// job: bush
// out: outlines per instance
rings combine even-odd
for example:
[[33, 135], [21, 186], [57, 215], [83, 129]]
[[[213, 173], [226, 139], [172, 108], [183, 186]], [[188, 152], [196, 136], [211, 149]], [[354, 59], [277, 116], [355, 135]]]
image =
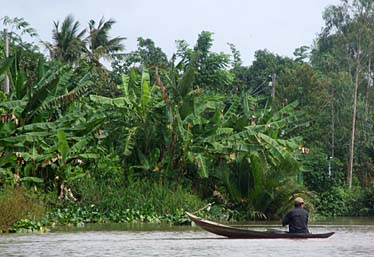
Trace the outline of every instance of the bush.
[[177, 185], [162, 185], [158, 183], [146, 181], [117, 182], [102, 180], [96, 180], [91, 177], [86, 177], [76, 181], [70, 185], [75, 196], [79, 199], [78, 202], [66, 202], [62, 205], [55, 202], [53, 205], [54, 212], [49, 215], [49, 219], [61, 223], [100, 222], [131, 222], [135, 221], [146, 222], [156, 222], [165, 221], [173, 223], [183, 223], [187, 220], [184, 211], [193, 211], [198, 209], [207, 204], [189, 190]]
[[14, 224], [23, 219], [35, 220], [36, 221], [40, 219], [44, 214], [44, 206], [35, 194], [22, 188], [3, 188], [0, 192], [0, 231], [9, 231]]
[[364, 216], [369, 214], [367, 203], [368, 200], [365, 200], [365, 198], [369, 197], [369, 194], [365, 194], [364, 190], [358, 187], [350, 189], [343, 187], [332, 187], [331, 189], [325, 192], [319, 194], [316, 200], [316, 204], [317, 208], [319, 214], [323, 216]]
[[359, 196], [355, 201], [351, 203], [352, 208], [351, 209], [350, 215], [353, 216], [374, 216], [374, 189], [365, 189], [360, 192]]
[[364, 195], [364, 201], [366, 208], [367, 206], [368, 211], [368, 215], [374, 216], [374, 189], [369, 189], [371, 190], [367, 190]]

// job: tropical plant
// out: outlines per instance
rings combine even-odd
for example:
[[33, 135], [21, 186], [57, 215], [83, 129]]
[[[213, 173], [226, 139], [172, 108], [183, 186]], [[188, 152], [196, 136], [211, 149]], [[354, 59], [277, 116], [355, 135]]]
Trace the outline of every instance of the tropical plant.
[[59, 21], [54, 21], [54, 28], [52, 34], [53, 39], [53, 43], [44, 42], [44, 43], [50, 52], [51, 59], [59, 60], [65, 63], [76, 63], [79, 59], [84, 51], [85, 46], [84, 41], [84, 35], [86, 32], [86, 30], [79, 31], [79, 27], [80, 25], [78, 21], [74, 21], [74, 17], [72, 15], [68, 15], [60, 25]]
[[213, 41], [212, 37], [213, 33], [205, 31], [202, 31], [199, 35], [196, 44], [192, 50], [184, 40], [177, 41], [177, 55], [182, 61], [178, 64], [184, 71], [188, 71], [188, 66], [192, 63], [196, 64], [195, 76], [194, 86], [203, 88], [204, 90], [216, 92], [228, 92], [232, 91], [231, 85], [234, 79], [233, 74], [226, 69], [229, 65], [230, 61], [229, 55], [222, 53], [217, 53], [210, 51]]
[[113, 55], [123, 50], [124, 46], [121, 42], [126, 38], [122, 37], [116, 37], [111, 39], [109, 36], [109, 33], [112, 27], [116, 22], [112, 19], [105, 21], [104, 18], [101, 18], [96, 27], [96, 23], [93, 19], [89, 21], [88, 34], [89, 34], [86, 39], [87, 43], [87, 47], [89, 52], [89, 59], [97, 65], [99, 65], [100, 59], [103, 58], [106, 60], [111, 60]]
[[[347, 168], [347, 183], [350, 188], [352, 185], [352, 181], [354, 162], [354, 155], [355, 141], [357, 141], [356, 133], [356, 129], [359, 129], [359, 123], [356, 124], [357, 117], [359, 117], [360, 109], [360, 97], [358, 93], [361, 80], [364, 76], [362, 72], [371, 53], [370, 41], [372, 41], [372, 26], [374, 15], [374, 6], [372, 1], [362, 0], [354, 0], [350, 1], [343, 1], [341, 5], [331, 6], [325, 10], [324, 18], [326, 25], [320, 38], [324, 44], [321, 46], [326, 48], [321, 51], [328, 53], [341, 53], [335, 57], [335, 62], [345, 71], [352, 75], [352, 79], [351, 83], [353, 88], [352, 95], [353, 104], [352, 105], [351, 130], [349, 153], [349, 162]], [[334, 42], [334, 46], [330, 45]], [[370, 69], [370, 64], [368, 68]]]
[[[0, 103], [0, 110], [2, 117], [0, 124], [0, 167], [2, 175], [2, 183], [18, 184], [23, 183], [40, 183], [44, 181], [43, 185], [45, 189], [53, 188], [54, 177], [58, 175], [57, 167], [66, 166], [65, 159], [60, 165], [55, 165], [62, 153], [52, 146], [57, 138], [62, 138], [60, 130], [66, 131], [70, 142], [87, 142], [92, 136], [85, 137], [94, 131], [100, 121], [100, 117], [87, 113], [91, 110], [74, 103], [86, 93], [90, 83], [89, 73], [79, 79], [74, 70], [65, 66], [53, 65], [47, 67], [41, 62], [39, 74], [40, 79], [35, 85], [31, 84], [33, 80], [26, 76], [22, 76], [21, 66], [17, 66], [10, 74], [13, 90], [10, 96]], [[3, 66], [3, 71], [9, 70], [9, 62], [18, 59], [13, 56], [8, 59]], [[79, 149], [80, 154], [84, 153], [83, 149]], [[43, 71], [45, 67], [48, 71]], [[65, 176], [60, 176], [65, 180]]]

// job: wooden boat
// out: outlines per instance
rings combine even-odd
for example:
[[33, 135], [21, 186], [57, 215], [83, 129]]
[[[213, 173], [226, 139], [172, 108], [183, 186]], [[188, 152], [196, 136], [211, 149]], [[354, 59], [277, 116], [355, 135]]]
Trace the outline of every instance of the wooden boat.
[[206, 220], [196, 216], [186, 211], [187, 216], [195, 223], [200, 227], [205, 230], [218, 235], [230, 238], [255, 239], [296, 239], [319, 238], [327, 238], [333, 235], [336, 232], [323, 233], [319, 234], [305, 233], [287, 233], [289, 232], [279, 230], [261, 231], [250, 230], [246, 229], [233, 227]]

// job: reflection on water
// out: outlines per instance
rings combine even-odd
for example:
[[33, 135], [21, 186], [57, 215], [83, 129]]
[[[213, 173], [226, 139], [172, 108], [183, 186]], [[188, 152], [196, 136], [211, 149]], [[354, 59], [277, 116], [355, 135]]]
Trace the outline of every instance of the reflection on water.
[[61, 227], [52, 232], [44, 234], [18, 234], [0, 235], [0, 256], [129, 256], [139, 257], [158, 256], [178, 256], [182, 257], [193, 256], [203, 257], [208, 256], [287, 256], [291, 257], [296, 256], [336, 257], [347, 256], [373, 256], [374, 248], [374, 220], [350, 220], [330, 221], [311, 226], [312, 233], [320, 233], [330, 231], [336, 231], [335, 235], [328, 239], [309, 239], [305, 240], [275, 239], [226, 239], [190, 226], [177, 227], [165, 225], [133, 224], [101, 224], [87, 225], [83, 228]]

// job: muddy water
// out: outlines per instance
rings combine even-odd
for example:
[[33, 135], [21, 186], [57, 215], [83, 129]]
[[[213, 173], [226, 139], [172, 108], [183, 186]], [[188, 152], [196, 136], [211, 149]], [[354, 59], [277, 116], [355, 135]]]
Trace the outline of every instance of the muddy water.
[[[99, 225], [92, 225], [81, 228], [64, 227], [44, 234], [16, 234], [0, 235], [0, 256], [97, 256], [127, 256], [140, 257], [161, 256], [186, 257], [197, 256], [201, 257], [210, 256], [223, 256], [228, 257], [243, 256], [264, 256], [268, 257], [277, 256], [337, 257], [346, 256], [374, 256], [374, 220], [358, 220], [346, 219], [348, 220], [332, 221], [311, 225], [310, 229], [314, 233], [320, 233], [330, 231], [336, 231], [335, 235], [328, 239], [309, 239], [305, 240], [271, 239], [254, 240], [242, 239], [226, 239], [190, 226], [182, 227], [176, 227], [164, 225], [113, 225], [109, 224]], [[269, 228], [268, 224], [261, 227], [253, 227], [258, 230]], [[280, 228], [275, 225], [269, 226], [273, 228]]]

